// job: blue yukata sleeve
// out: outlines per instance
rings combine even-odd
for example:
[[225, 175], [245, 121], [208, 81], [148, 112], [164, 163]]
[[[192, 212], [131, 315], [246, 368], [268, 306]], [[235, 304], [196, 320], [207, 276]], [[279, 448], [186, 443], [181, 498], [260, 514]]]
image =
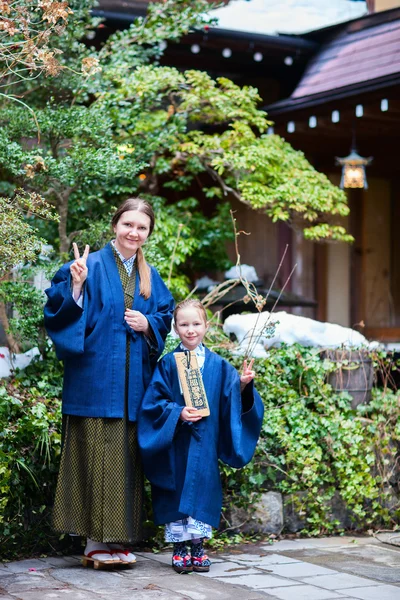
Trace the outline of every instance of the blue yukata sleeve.
[[234, 468], [241, 468], [251, 461], [257, 444], [261, 429], [264, 411], [263, 403], [252, 382], [247, 385], [242, 393], [240, 389], [240, 379], [236, 370], [230, 365], [224, 361], [225, 372], [223, 375], [225, 383], [220, 408], [219, 458], [225, 463]]
[[138, 417], [138, 441], [141, 453], [144, 470], [146, 476], [152, 484], [162, 489], [169, 490], [175, 490], [174, 453], [173, 441], [181, 411], [183, 407], [172, 400], [173, 396], [171, 377], [167, 362], [164, 358], [158, 363], [151, 382], [144, 397]]
[[64, 359], [69, 356], [82, 354], [84, 350], [85, 330], [85, 310], [77, 304], [74, 299], [71, 292], [71, 280], [69, 268], [69, 264], [65, 264], [55, 275], [51, 283], [51, 287], [45, 290], [48, 299], [44, 309], [44, 318], [45, 326], [49, 336], [55, 344], [56, 352], [59, 359]]

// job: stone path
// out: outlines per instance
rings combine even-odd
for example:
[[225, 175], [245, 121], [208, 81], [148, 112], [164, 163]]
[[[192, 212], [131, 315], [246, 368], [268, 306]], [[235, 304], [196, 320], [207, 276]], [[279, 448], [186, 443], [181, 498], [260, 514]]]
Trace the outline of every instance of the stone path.
[[232, 552], [228, 555], [221, 555], [222, 563], [218, 563], [208, 576], [235, 585], [242, 585], [260, 592], [266, 592], [273, 598], [284, 600], [325, 600], [339, 598], [366, 600], [400, 600], [400, 549], [383, 544], [372, 538], [335, 537], [326, 539], [286, 541], [277, 542], [273, 546], [265, 545], [252, 548], [251, 552], [237, 554]]
[[70, 600], [98, 600], [102, 599], [135, 600], [302, 600], [400, 600], [400, 548], [385, 545], [372, 538], [333, 537], [313, 540], [284, 540], [273, 544], [245, 545], [226, 553], [215, 555], [210, 573], [186, 575], [178, 575], [170, 568], [170, 554], [138, 553], [138, 563], [131, 569], [107, 571], [97, 571], [82, 568], [78, 557], [36, 559], [0, 564], [0, 600], [58, 600], [64, 598]]

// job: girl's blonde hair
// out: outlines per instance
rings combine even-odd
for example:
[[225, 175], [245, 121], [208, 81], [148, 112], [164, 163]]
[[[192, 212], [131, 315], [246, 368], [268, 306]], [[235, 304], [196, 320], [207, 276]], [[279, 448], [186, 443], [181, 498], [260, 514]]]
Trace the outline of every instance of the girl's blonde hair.
[[[149, 238], [154, 228], [155, 222], [155, 217], [154, 212], [150, 204], [146, 201], [139, 198], [129, 198], [121, 204], [114, 214], [111, 222], [113, 227], [115, 227], [124, 213], [132, 210], [136, 210], [145, 214], [150, 218]], [[146, 262], [142, 248], [138, 248], [136, 257], [140, 283], [140, 294], [147, 300], [151, 294], [151, 272], [150, 268]]]
[[178, 303], [175, 307], [173, 315], [174, 319], [174, 322], [176, 322], [177, 314], [179, 310], [184, 309], [189, 307], [193, 308], [198, 309], [204, 318], [205, 323], [207, 323], [207, 315], [206, 310], [203, 304], [199, 300], [195, 299], [189, 298]]

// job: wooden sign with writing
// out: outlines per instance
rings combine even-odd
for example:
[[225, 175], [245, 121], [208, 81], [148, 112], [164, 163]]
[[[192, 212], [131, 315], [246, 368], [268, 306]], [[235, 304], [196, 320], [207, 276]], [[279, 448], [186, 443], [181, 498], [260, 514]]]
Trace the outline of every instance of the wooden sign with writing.
[[196, 408], [201, 416], [209, 416], [210, 412], [207, 398], [202, 378], [201, 372], [198, 366], [196, 354], [188, 351], [186, 352], [179, 352], [174, 354], [177, 366], [178, 374], [186, 406]]

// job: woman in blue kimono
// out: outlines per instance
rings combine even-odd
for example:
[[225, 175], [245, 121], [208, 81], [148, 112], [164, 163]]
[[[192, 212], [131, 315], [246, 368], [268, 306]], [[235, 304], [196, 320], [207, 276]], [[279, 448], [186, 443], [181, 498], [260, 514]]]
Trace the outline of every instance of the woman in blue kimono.
[[134, 562], [136, 557], [122, 545], [142, 539], [143, 473], [137, 445], [137, 412], [157, 361], [162, 352], [172, 319], [173, 299], [156, 270], [145, 262], [142, 246], [154, 229], [154, 214], [150, 205], [141, 199], [128, 199], [117, 210], [112, 220], [115, 239], [99, 251], [90, 254], [88, 245], [82, 257], [74, 244], [75, 260], [63, 266], [56, 274], [46, 292], [48, 299], [45, 309], [45, 323], [48, 333], [55, 345], [57, 356], [64, 361], [63, 412], [63, 446], [53, 514], [53, 525], [55, 530], [87, 537], [87, 544], [84, 553], [88, 559], [104, 562]]
[[[200, 301], [189, 299], [177, 304], [174, 314], [174, 327], [182, 343], [172, 352], [164, 356], [158, 364], [151, 383], [146, 392], [139, 415], [138, 428], [138, 437], [145, 473], [152, 485], [152, 499], [155, 524], [166, 524], [165, 540], [173, 543], [172, 567], [179, 573], [194, 571], [208, 571], [211, 563], [204, 551], [203, 540], [212, 536], [212, 527], [218, 527], [222, 504], [222, 493], [218, 459], [235, 468], [241, 468], [251, 460], [259, 437], [264, 410], [262, 401], [253, 385], [254, 373], [251, 362], [248, 367], [245, 360], [241, 376], [228, 362], [206, 348], [202, 342], [207, 329], [206, 312]], [[202, 377], [210, 412], [209, 416], [200, 416], [198, 409], [185, 406], [175, 358], [175, 352], [185, 352], [190, 362], [190, 353], [195, 353]], [[186, 545], [190, 541], [190, 554]]]

